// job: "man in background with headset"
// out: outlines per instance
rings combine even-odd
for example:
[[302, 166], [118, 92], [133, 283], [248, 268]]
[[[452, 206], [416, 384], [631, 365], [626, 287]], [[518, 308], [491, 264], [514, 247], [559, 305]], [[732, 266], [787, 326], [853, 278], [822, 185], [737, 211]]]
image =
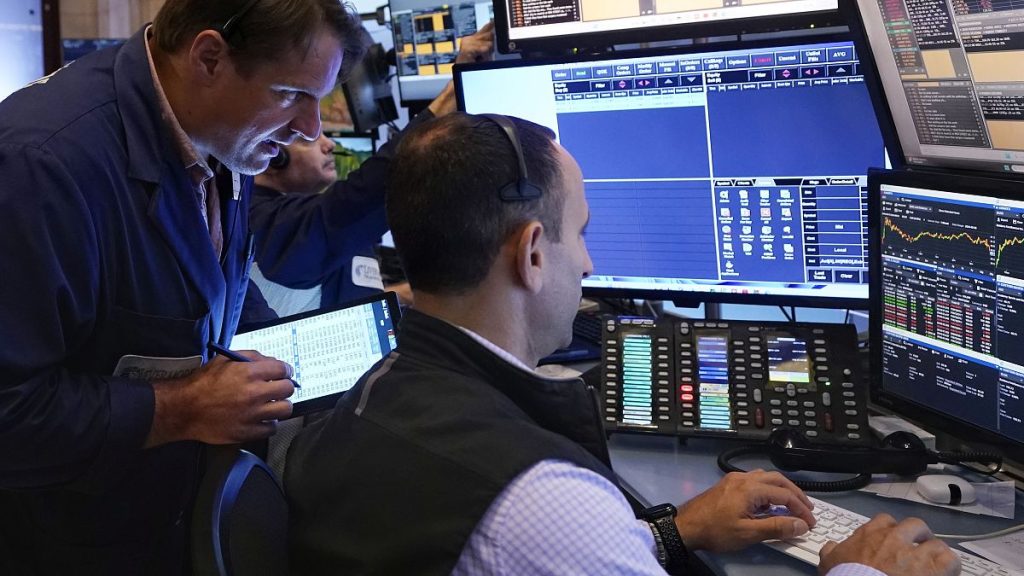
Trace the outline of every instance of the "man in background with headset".
[[[589, 217], [580, 168], [549, 130], [523, 120], [457, 113], [426, 123], [407, 135], [397, 151], [387, 202], [388, 220], [416, 302], [400, 326], [399, 347], [360, 380], [327, 418], [300, 432], [289, 453], [285, 483], [290, 501], [292, 561], [298, 575], [343, 571], [360, 574], [660, 574], [687, 570], [689, 550], [733, 551], [766, 539], [796, 537], [815, 525], [810, 500], [778, 472], [734, 473], [678, 509], [667, 505], [633, 511], [612, 469], [594, 396], [581, 379], [551, 379], [534, 372], [539, 359], [569, 342], [583, 279], [593, 271], [583, 237]], [[960, 561], [919, 519], [896, 521], [883, 514], [856, 531], [845, 543], [823, 547], [819, 570], [832, 576], [889, 574], [895, 576], [955, 575]], [[788, 506], [791, 516], [755, 517], [770, 504]]]
[[195, 487], [202, 469], [200, 443], [227, 444], [267, 438], [290, 412], [291, 370], [285, 363], [251, 353], [246, 363], [211, 357], [210, 344], [230, 345], [246, 295], [252, 246], [247, 224], [251, 175], [263, 171], [280, 146], [320, 136], [319, 100], [335, 86], [341, 67], [359, 58], [358, 18], [336, 0], [167, 0], [153, 21], [121, 47], [91, 54], [13, 94], [0, 105], [0, 230], [5, 248], [0, 256], [0, 455], [0, 574], [181, 574], [188, 571], [185, 540]]
[[[353, 264], [361, 259], [368, 265], [376, 265], [371, 248], [387, 230], [384, 209], [384, 190], [394, 151], [406, 131], [431, 118], [443, 116], [456, 110], [454, 83], [450, 80], [440, 94], [400, 132], [396, 134], [346, 179], [338, 182], [333, 156], [334, 142], [322, 135], [314, 142], [299, 142], [282, 148], [282, 154], [267, 171], [256, 176], [249, 222], [255, 235], [255, 255], [259, 270], [256, 283], [278, 313], [285, 315], [308, 309], [331, 306], [379, 291], [379, 268], [374, 275], [359, 274], [360, 267]], [[489, 60], [493, 47], [493, 23], [488, 23], [473, 34], [461, 39], [456, 63]], [[304, 291], [282, 291], [279, 285]]]

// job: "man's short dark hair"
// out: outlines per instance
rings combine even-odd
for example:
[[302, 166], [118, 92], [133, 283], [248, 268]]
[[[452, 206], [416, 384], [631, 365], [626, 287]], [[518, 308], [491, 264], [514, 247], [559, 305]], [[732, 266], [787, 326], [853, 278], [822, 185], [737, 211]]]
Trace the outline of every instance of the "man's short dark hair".
[[506, 239], [531, 220], [540, 221], [551, 241], [560, 241], [562, 213], [565, 201], [561, 171], [553, 131], [525, 120], [509, 117], [515, 126], [523, 151], [529, 179], [544, 191], [540, 199], [525, 201], [503, 201], [498, 194], [502, 186], [519, 178], [518, 161], [510, 140], [496, 123], [483, 117], [460, 113], [454, 113], [423, 123], [406, 135], [397, 150], [386, 200], [387, 217], [405, 273], [413, 289], [442, 294], [459, 294], [475, 288], [487, 275]]
[[339, 0], [258, 0], [246, 9], [247, 0], [167, 0], [154, 19], [153, 28], [154, 39], [158, 48], [168, 54], [186, 47], [199, 32], [208, 29], [220, 30], [231, 17], [236, 16], [227, 41], [231, 48], [231, 55], [241, 74], [251, 74], [259, 65], [275, 61], [294, 50], [308, 52], [320, 27], [325, 26], [336, 34], [344, 51], [342, 78], [362, 57], [366, 49], [365, 38], [360, 32], [360, 19], [353, 9]]

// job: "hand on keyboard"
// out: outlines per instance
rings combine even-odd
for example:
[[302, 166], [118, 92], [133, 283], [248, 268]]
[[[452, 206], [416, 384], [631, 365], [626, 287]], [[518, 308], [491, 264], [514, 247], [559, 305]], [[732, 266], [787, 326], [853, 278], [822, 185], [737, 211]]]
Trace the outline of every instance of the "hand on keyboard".
[[[779, 473], [756, 470], [748, 473], [729, 473], [713, 487], [683, 505], [675, 521], [681, 536], [688, 548], [715, 551], [733, 551], [770, 538], [792, 538], [804, 533], [815, 524], [810, 500], [794, 484]], [[789, 509], [789, 516], [756, 516], [770, 505], [781, 505]]]
[[825, 543], [820, 550], [819, 574], [825, 574], [833, 567], [843, 563], [857, 563], [870, 566], [890, 576], [958, 575], [961, 570], [961, 564], [957, 555], [943, 542], [935, 538], [926, 524], [918, 518], [908, 518], [898, 523], [889, 514], [880, 514], [856, 530], [841, 543], [830, 541]]
[[930, 530], [921, 520], [911, 518], [898, 523], [890, 515], [882, 514], [871, 520], [864, 516], [827, 502], [811, 498], [817, 523], [812, 530], [801, 536], [783, 541], [770, 541], [764, 543], [800, 560], [819, 566], [819, 574], [825, 574], [834, 567], [843, 563], [858, 563], [870, 566], [893, 576], [942, 576], [960, 574], [975, 576], [1024, 576], [1020, 573], [964, 551], [950, 548], [944, 543], [934, 538]]

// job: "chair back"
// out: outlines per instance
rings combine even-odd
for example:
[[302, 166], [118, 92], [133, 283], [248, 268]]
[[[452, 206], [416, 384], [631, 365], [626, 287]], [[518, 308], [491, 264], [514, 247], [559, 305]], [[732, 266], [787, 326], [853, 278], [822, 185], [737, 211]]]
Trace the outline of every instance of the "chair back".
[[234, 447], [220, 446], [207, 448], [207, 466], [197, 497], [192, 520], [192, 547], [193, 573], [197, 576], [240, 576], [283, 575], [288, 573], [288, 513], [286, 499], [279, 480], [263, 460], [248, 452]]

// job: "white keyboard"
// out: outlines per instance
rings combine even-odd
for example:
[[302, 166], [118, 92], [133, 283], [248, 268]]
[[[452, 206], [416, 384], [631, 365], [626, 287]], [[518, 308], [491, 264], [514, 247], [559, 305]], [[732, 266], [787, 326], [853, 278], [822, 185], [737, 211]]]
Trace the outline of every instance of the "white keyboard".
[[[819, 562], [818, 553], [822, 546], [829, 540], [840, 542], [844, 540], [861, 525], [869, 521], [869, 518], [826, 502], [810, 497], [815, 507], [813, 512], [817, 522], [814, 528], [800, 537], [785, 541], [767, 541], [765, 544], [803, 561], [816, 566]], [[961, 574], [975, 576], [1024, 576], [1022, 572], [1006, 568], [981, 557], [953, 548], [954, 552], [960, 557], [962, 568]]]

